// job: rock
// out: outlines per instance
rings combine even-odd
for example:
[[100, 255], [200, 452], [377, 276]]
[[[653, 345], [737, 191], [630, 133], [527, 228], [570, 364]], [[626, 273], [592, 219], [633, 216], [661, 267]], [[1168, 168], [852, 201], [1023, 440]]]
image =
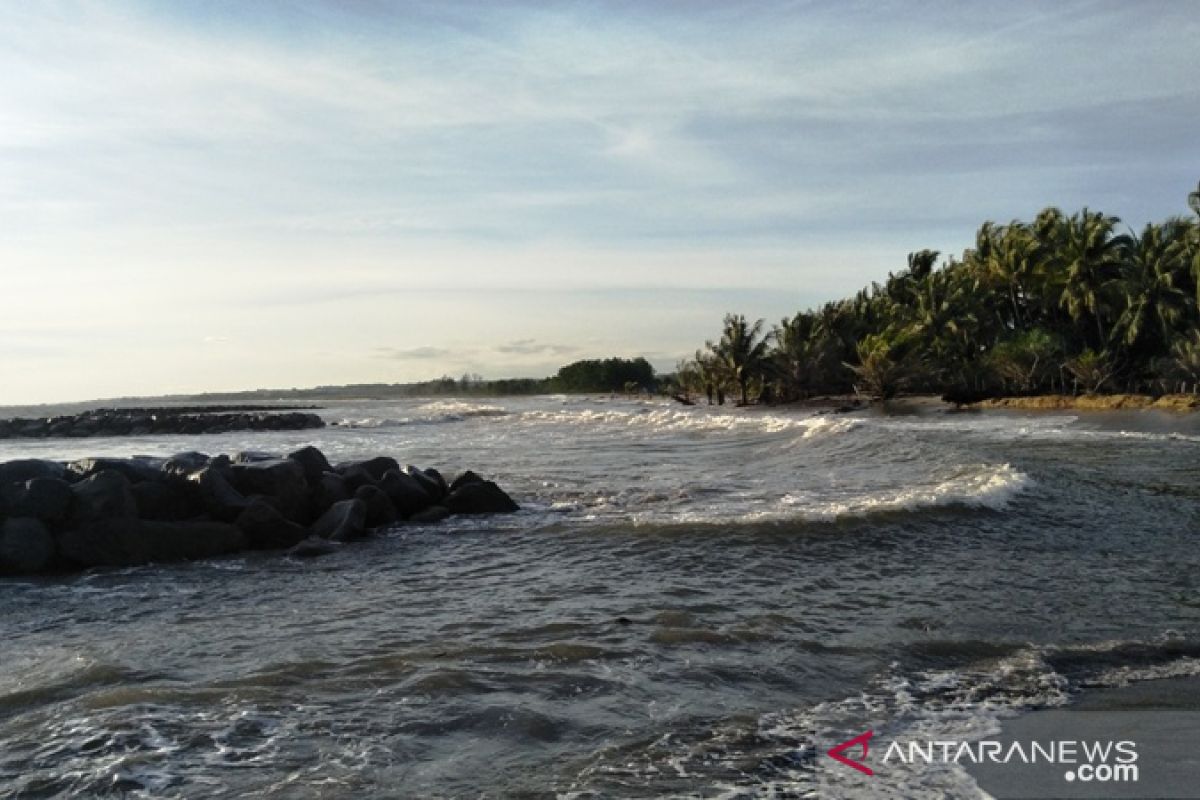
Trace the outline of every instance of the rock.
[[164, 476], [162, 469], [166, 460], [143, 456], [136, 456], [129, 458], [84, 458], [71, 463], [68, 468], [82, 480], [103, 471], [119, 472], [132, 483], [161, 480]]
[[355, 493], [355, 497], [364, 503], [366, 510], [365, 524], [369, 529], [394, 523], [398, 518], [398, 512], [386, 493], [377, 486], [370, 485], [360, 487]]
[[15, 483], [23, 483], [36, 478], [50, 478], [67, 479], [67, 471], [65, 465], [58, 462], [36, 459], [23, 459], [0, 463], [0, 485]]
[[304, 472], [307, 483], [311, 486], [315, 485], [324, 473], [333, 471], [332, 467], [322, 452], [314, 446], [307, 446], [287, 455], [287, 458], [300, 464]]
[[361, 499], [351, 499], [336, 503], [311, 526], [310, 533], [321, 538], [339, 541], [348, 541], [365, 536], [366, 505]]
[[174, 522], [126, 519], [104, 519], [62, 534], [58, 540], [59, 551], [65, 559], [83, 566], [123, 566], [191, 560], [211, 557], [244, 549], [245, 539], [241, 531], [233, 525], [216, 522]]
[[197, 485], [201, 501], [207, 513], [215, 519], [223, 521], [234, 521], [249, 505], [248, 499], [229, 484], [220, 468], [211, 464], [189, 476], [189, 480]]
[[149, 481], [133, 484], [131, 488], [138, 510], [138, 516], [143, 519], [170, 521], [178, 521], [197, 517], [204, 513], [205, 507], [199, 487], [194, 483], [183, 480]]
[[412, 465], [407, 465], [404, 469], [405, 474], [414, 479], [430, 497], [433, 502], [438, 502], [445, 496], [447, 488], [440, 475], [434, 476]]
[[69, 519], [74, 510], [76, 499], [75, 495], [66, 481], [54, 478], [35, 478], [23, 484], [14, 486], [8, 497], [8, 512], [11, 516], [35, 518], [52, 527], [60, 526]]
[[376, 485], [377, 481], [367, 469], [361, 465], [355, 464], [338, 473], [341, 478], [348, 492], [353, 493], [363, 486], [371, 486]]
[[288, 550], [287, 555], [296, 558], [312, 558], [332, 554], [341, 548], [340, 543], [314, 536], [310, 536]]
[[335, 473], [327, 472], [321, 476], [313, 486], [310, 492], [310, 509], [314, 518], [320, 517], [334, 504], [348, 499], [352, 496], [341, 476]]
[[73, 525], [101, 519], [131, 519], [137, 517], [138, 511], [129, 480], [121, 472], [106, 470], [94, 474], [70, 487], [77, 500], [73, 517]]
[[380, 456], [368, 460], [339, 463], [336, 470], [343, 475], [357, 468], [361, 468], [370, 476], [372, 481], [379, 481], [388, 470], [399, 470], [399, 464], [395, 459], [384, 456]]
[[269, 460], [232, 465], [232, 485], [244, 495], [260, 494], [276, 498], [278, 506], [286, 517], [294, 522], [305, 524], [311, 519], [307, 487], [303, 468], [295, 461], [285, 459]]
[[434, 505], [413, 514], [408, 519], [409, 522], [426, 524], [440, 522], [450, 517], [451, 513], [446, 507], [438, 505]]
[[485, 480], [472, 471], [467, 470], [456, 478], [448, 487], [448, 491], [452, 492], [464, 485], [475, 483], [481, 483]]
[[477, 483], [469, 483], [448, 494], [444, 500], [444, 504], [453, 514], [473, 514], [514, 512], [519, 510], [519, 506], [496, 484], [490, 480]]
[[305, 528], [285, 518], [280, 512], [267, 502], [261, 499], [255, 499], [239, 516], [235, 523], [245, 536], [247, 548], [258, 550], [291, 548], [307, 537], [308, 533]]
[[55, 553], [54, 539], [40, 520], [27, 517], [14, 517], [0, 522], [0, 574], [29, 574], [43, 571], [52, 563]]
[[409, 517], [427, 508], [433, 504], [433, 499], [418, 480], [409, 475], [398, 470], [389, 470], [379, 482], [379, 488], [385, 492], [400, 515], [404, 517]]

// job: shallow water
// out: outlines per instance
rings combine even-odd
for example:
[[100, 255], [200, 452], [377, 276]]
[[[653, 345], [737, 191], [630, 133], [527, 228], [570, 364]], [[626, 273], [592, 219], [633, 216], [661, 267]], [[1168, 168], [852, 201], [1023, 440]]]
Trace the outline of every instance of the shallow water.
[[2, 443], [0, 458], [287, 450], [312, 442], [336, 459], [382, 454], [451, 473], [469, 467], [496, 479], [526, 508], [512, 516], [403, 527], [314, 563], [257, 555], [178, 566], [98, 571], [75, 577], [0, 581], [0, 796], [39, 797], [125, 791], [135, 796], [397, 797], [974, 797], [980, 792], [965, 770], [917, 765], [873, 780], [818, 766], [814, 754], [870, 726], [885, 735], [981, 736], [995, 731], [1001, 719], [1034, 707], [1064, 703], [1077, 691], [1166, 675], [1200, 673], [1200, 551], [1193, 545], [1200, 502], [1200, 431], [1192, 418], [1157, 415], [980, 414], [814, 415], [806, 411], [697, 409], [623, 399], [554, 397], [471, 402], [362, 403], [321, 412], [338, 426], [318, 431]]

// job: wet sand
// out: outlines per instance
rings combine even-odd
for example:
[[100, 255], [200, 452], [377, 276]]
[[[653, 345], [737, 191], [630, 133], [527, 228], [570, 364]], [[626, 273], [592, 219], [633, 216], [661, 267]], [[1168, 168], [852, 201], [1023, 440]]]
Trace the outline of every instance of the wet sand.
[[[1200, 798], [1200, 676], [1145, 681], [1118, 688], [1083, 691], [1069, 706], [1037, 711], [1005, 722], [1002, 733], [994, 738], [1008, 747], [1012, 741], [1045, 743], [1053, 741], [1104, 742], [1130, 741], [1136, 744], [1136, 780], [1081, 779], [1077, 765], [1059, 764], [968, 765], [968, 770], [985, 792], [999, 800], [1022, 798]], [[1116, 764], [1115, 757], [1106, 763]]]

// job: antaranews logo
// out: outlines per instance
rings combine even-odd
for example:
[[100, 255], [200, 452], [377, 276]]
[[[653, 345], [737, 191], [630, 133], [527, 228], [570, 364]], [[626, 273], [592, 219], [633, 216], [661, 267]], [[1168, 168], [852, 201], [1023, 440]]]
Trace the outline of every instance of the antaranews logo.
[[[977, 741], [943, 740], [894, 740], [885, 747], [880, 768], [890, 763], [917, 764], [983, 764], [1020, 765], [1052, 764], [1064, 766], [1063, 779], [1068, 782], [1137, 782], [1139, 778], [1137, 744], [1130, 740], [1111, 741], [1087, 740], [1013, 741], [1009, 743], [986, 739]], [[833, 760], [869, 776], [875, 776], [875, 770], [866, 763], [870, 753], [870, 743], [876, 732], [869, 730], [834, 746], [826, 752]]]

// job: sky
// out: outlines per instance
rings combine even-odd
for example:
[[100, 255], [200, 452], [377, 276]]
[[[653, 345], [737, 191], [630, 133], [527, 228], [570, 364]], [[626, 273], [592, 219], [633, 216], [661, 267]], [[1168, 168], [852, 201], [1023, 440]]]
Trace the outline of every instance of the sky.
[[906, 253], [926, 247], [960, 255], [983, 220], [1029, 219], [1045, 206], [1101, 208], [1133, 226], [1187, 212], [1186, 197], [1200, 179], [1200, 12], [1196, 2], [611, 2], [512, 3], [508, 2], [58, 2], [0, 3], [0, 403], [16, 404], [149, 394], [420, 380], [469, 372], [489, 377], [542, 376], [577, 358], [644, 355], [664, 371], [718, 333], [726, 311], [769, 321], [843, 296], [904, 266]]

